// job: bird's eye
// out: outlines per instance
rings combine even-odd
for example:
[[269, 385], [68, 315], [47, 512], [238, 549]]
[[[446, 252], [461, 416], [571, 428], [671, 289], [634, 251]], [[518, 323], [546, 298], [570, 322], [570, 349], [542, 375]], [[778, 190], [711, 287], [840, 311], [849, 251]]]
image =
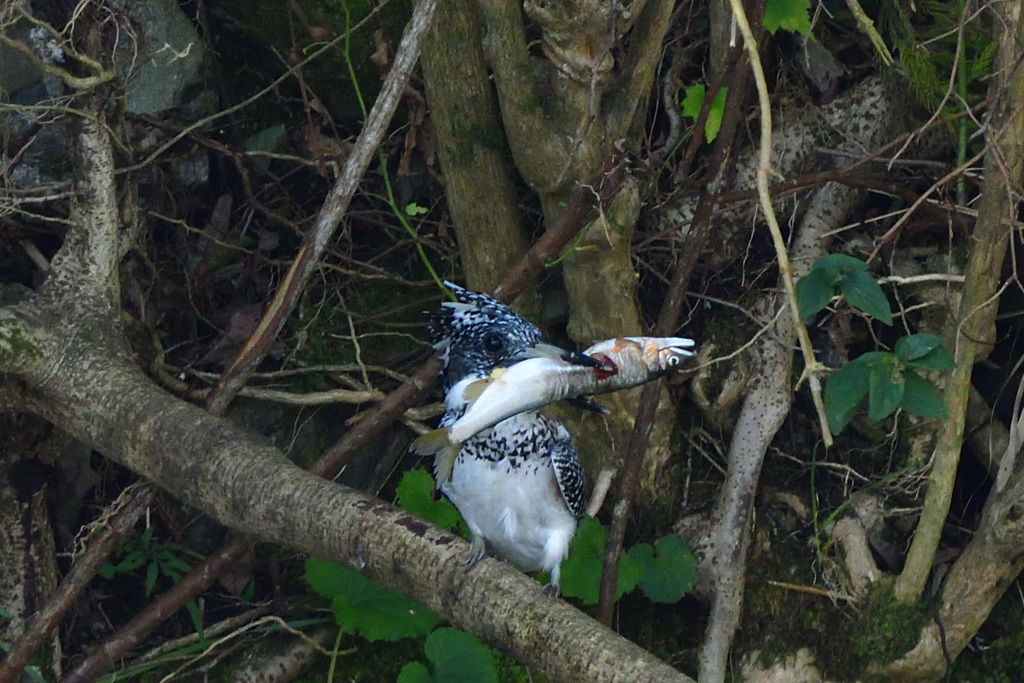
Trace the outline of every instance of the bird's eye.
[[489, 353], [498, 353], [505, 347], [505, 339], [501, 334], [494, 332], [486, 334], [483, 340], [483, 348]]

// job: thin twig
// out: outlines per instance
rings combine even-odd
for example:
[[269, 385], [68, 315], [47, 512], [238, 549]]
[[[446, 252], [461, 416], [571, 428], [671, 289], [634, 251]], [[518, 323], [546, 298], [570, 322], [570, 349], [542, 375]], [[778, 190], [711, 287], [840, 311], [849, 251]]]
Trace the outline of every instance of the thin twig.
[[213, 414], [221, 413], [251, 376], [266, 354], [297, 303], [331, 238], [344, 215], [366, 169], [376, 153], [419, 56], [423, 39], [430, 25], [437, 6], [437, 0], [419, 0], [398, 48], [390, 71], [337, 181], [327, 197], [317, 219], [315, 228], [306, 237], [255, 332], [246, 343], [206, 403]]
[[792, 268], [789, 259], [786, 244], [773, 209], [769, 187], [772, 127], [771, 106], [767, 85], [758, 52], [758, 48], [740, 0], [729, 0], [736, 21], [742, 33], [758, 94], [760, 113], [760, 142], [756, 181], [759, 197], [772, 238], [794, 325], [806, 366], [800, 381], [807, 377], [818, 416], [823, 441], [827, 449], [833, 441], [824, 407], [820, 377], [828, 371], [815, 357], [814, 350], [808, 332], [799, 314]]

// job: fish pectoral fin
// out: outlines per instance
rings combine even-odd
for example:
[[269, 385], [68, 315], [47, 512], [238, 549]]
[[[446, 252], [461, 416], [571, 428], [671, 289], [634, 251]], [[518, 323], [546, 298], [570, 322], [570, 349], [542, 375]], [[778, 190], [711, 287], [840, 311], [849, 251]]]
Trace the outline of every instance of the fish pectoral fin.
[[441, 428], [430, 431], [416, 438], [411, 444], [409, 450], [421, 456], [434, 456], [434, 472], [436, 487], [439, 488], [450, 479], [460, 447], [451, 443], [448, 438], [448, 429]]
[[486, 377], [485, 379], [475, 381], [467, 385], [463, 393], [463, 397], [467, 404], [468, 405], [473, 405], [492, 380]]

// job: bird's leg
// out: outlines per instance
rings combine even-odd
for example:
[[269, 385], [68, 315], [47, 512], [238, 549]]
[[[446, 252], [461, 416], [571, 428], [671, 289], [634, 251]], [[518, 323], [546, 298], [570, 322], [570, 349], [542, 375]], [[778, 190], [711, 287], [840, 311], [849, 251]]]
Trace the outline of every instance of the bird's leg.
[[542, 588], [545, 595], [552, 598], [556, 598], [560, 596], [560, 563], [551, 570], [549, 583]]
[[486, 547], [483, 537], [473, 533], [470, 550], [465, 560], [465, 564], [468, 566], [472, 566], [484, 556]]

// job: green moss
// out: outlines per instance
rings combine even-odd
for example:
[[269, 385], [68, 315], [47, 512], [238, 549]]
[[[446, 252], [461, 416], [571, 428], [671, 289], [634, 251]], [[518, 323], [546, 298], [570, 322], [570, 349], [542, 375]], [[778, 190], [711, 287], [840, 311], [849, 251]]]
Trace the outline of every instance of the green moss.
[[0, 365], [7, 365], [15, 363], [20, 359], [37, 359], [42, 355], [33, 343], [23, 324], [17, 321], [11, 321], [6, 324], [0, 325]]
[[[760, 662], [766, 666], [786, 659], [803, 648], [811, 649], [825, 678], [832, 680], [848, 680], [864, 668], [864, 659], [849, 645], [850, 633], [855, 624], [854, 613], [834, 604], [822, 596], [778, 586], [769, 582], [778, 582], [802, 586], [821, 586], [820, 566], [816, 569], [805, 538], [778, 528], [768, 530], [758, 527], [752, 544], [742, 626], [737, 639], [736, 652], [760, 652]], [[759, 514], [757, 518], [766, 520], [777, 517], [775, 513]]]
[[921, 628], [929, 619], [917, 605], [905, 605], [896, 601], [893, 596], [891, 585], [880, 585], [872, 593], [863, 608], [861, 618], [851, 634], [850, 641], [853, 650], [871, 664], [880, 665], [893, 661], [912, 649], [918, 643]]

